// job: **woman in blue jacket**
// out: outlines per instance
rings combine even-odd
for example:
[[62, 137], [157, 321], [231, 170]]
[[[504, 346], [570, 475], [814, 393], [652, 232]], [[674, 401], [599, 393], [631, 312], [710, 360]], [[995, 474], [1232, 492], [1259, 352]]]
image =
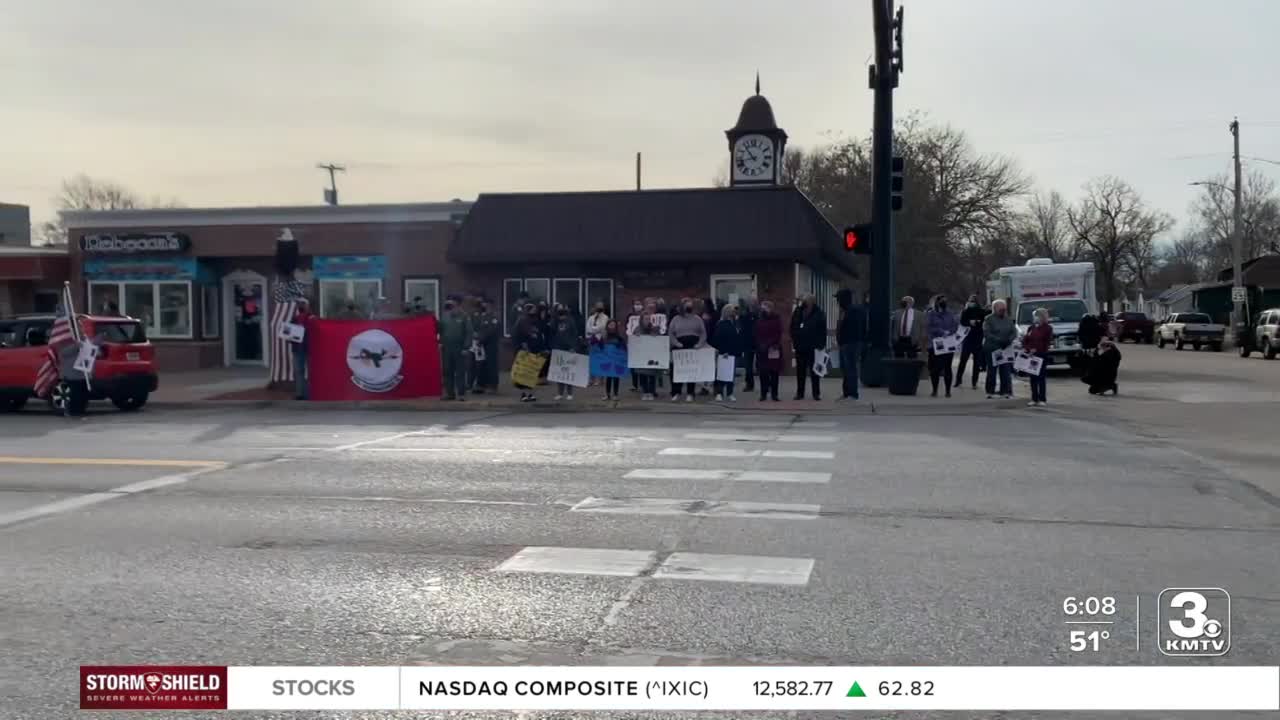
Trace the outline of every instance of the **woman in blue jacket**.
[[[716, 325], [710, 344], [716, 349], [719, 358], [733, 357], [735, 365], [735, 370], [744, 347], [744, 342], [740, 327], [737, 321], [737, 307], [731, 304], [726, 304], [722, 309], [720, 319]], [[719, 381], [715, 383], [716, 401], [725, 400], [736, 403], [736, 396], [734, 392], [734, 382], [731, 378], [729, 381]]]

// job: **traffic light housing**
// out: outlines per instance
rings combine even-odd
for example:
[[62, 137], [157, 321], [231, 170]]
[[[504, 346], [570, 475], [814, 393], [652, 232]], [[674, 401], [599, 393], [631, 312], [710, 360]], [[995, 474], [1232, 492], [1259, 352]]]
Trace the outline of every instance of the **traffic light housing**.
[[903, 206], [904, 176], [905, 164], [905, 159], [900, 156], [893, 156], [892, 160], [890, 184], [891, 196], [891, 207], [893, 211], [900, 211]]
[[845, 227], [843, 233], [845, 251], [850, 253], [868, 255], [872, 254], [873, 242], [872, 224], [859, 224]]

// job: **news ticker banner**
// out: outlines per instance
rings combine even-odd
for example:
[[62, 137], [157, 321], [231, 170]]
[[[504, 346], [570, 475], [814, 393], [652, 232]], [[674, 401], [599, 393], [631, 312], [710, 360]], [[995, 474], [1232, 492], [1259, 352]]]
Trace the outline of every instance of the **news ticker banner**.
[[681, 711], [816, 710], [1128, 710], [1132, 711], [1235, 710], [1280, 710], [1280, 666], [888, 667], [707, 667], [522, 667], [516, 666], [308, 667], [138, 666], [82, 666], [80, 672], [80, 709], [181, 710], [677, 710]]

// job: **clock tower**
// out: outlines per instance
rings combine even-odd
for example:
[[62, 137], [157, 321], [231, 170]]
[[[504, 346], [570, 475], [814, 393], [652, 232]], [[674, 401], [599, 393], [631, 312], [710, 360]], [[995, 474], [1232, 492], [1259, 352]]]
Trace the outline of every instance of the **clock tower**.
[[760, 92], [760, 80], [757, 72], [755, 94], [744, 101], [736, 126], [726, 131], [730, 152], [730, 167], [729, 178], [731, 187], [776, 186], [781, 180], [781, 164], [787, 138], [786, 133], [777, 126], [770, 103]]

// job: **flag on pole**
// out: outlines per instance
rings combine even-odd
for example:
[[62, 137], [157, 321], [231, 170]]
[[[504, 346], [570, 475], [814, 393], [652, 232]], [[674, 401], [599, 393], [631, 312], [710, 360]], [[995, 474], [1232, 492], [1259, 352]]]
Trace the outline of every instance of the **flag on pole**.
[[37, 397], [45, 397], [61, 378], [61, 366], [60, 353], [65, 347], [72, 346], [78, 347], [83, 339], [79, 322], [76, 317], [69, 283], [64, 283], [61, 302], [47, 342], [46, 358], [38, 373], [34, 389]]

